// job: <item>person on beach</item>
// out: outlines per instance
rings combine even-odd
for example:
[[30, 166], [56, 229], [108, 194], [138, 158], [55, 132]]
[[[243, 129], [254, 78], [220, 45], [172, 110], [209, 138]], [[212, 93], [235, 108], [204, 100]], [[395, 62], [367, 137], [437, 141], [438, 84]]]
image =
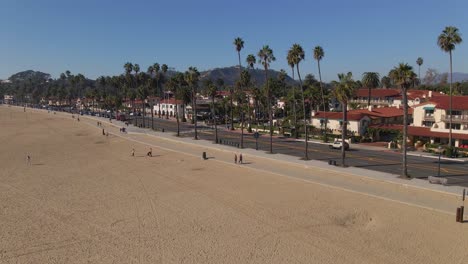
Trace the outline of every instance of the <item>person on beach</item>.
[[236, 153], [234, 157], [234, 161], [237, 165], [237, 154]]
[[80, 118], [78, 116], [77, 119], [78, 123], [80, 120]]
[[152, 157], [152, 148], [150, 148], [149, 153], [148, 151], [147, 156]]
[[27, 154], [27, 165], [31, 165], [31, 158], [30, 154]]
[[103, 127], [102, 131], [102, 135], [105, 135], [105, 131]]
[[239, 157], [239, 164], [242, 164], [243, 162], [242, 152], [241, 154], [240, 152]]
[[131, 154], [132, 157], [136, 156], [135, 155], [135, 150], [133, 147]]

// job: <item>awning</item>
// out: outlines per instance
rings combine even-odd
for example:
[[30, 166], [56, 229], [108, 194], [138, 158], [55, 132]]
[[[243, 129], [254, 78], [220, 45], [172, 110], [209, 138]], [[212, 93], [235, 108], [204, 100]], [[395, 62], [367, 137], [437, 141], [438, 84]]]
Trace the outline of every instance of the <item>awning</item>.
[[425, 110], [433, 110], [436, 108], [433, 106], [426, 106], [422, 108]]

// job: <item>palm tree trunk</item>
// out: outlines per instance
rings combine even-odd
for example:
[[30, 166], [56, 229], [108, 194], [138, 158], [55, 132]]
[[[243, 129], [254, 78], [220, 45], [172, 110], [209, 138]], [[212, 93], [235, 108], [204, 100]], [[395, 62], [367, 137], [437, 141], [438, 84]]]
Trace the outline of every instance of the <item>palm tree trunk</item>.
[[367, 106], [369, 109], [371, 97], [371, 88], [369, 85], [368, 89], [368, 93]]
[[269, 86], [268, 75], [268, 69], [265, 65], [265, 76], [267, 88], [267, 95], [269, 119], [270, 133], [270, 154], [274, 153], [273, 152], [272, 145], [273, 127], [273, 123], [271, 105], [271, 95]]
[[300, 76], [299, 65], [299, 64], [300, 63], [296, 64], [297, 74], [299, 79], [301, 95], [302, 96], [302, 100], [304, 116], [303, 120], [304, 120], [305, 139], [305, 152], [304, 159], [307, 160], [309, 159], [308, 154], [308, 135], [307, 124], [306, 111], [305, 102], [304, 93], [302, 85], [302, 81]]
[[321, 92], [322, 102], [323, 106], [324, 118], [324, 128], [322, 132], [324, 139], [325, 142], [328, 142], [327, 133], [327, 125], [328, 121], [326, 115], [326, 106], [325, 102], [324, 91], [322, 83], [321, 75], [320, 60], [317, 60], [318, 64], [319, 77]]
[[218, 142], [217, 125], [217, 123], [215, 113], [215, 99], [213, 95], [212, 98], [212, 113], [213, 119], [215, 130], [215, 138], [214, 143], [217, 144]]
[[[294, 135], [292, 135], [296, 138], [298, 138], [297, 127], [297, 122], [296, 105], [296, 99], [295, 90], [295, 86], [293, 86], [293, 105], [294, 123]], [[294, 67], [292, 67], [292, 79], [294, 79]]]
[[234, 88], [231, 88], [230, 97], [230, 108], [231, 122], [231, 126], [230, 130], [234, 130], [233, 121], [233, 91], [232, 89]]
[[193, 100], [192, 98], [193, 104], [193, 111], [194, 129], [195, 134], [193, 139], [198, 140], [197, 125], [197, 120], [196, 101], [196, 92], [194, 87], [192, 90], [192, 94]]
[[449, 108], [450, 113], [449, 120], [449, 147], [452, 147], [452, 115], [453, 117], [452, 108], [452, 54], [451, 49], [449, 53], [450, 57], [450, 86], [449, 93], [450, 91]]
[[[242, 106], [242, 102], [239, 102], [239, 106], [241, 119], [241, 138], [240, 147], [242, 150], [243, 146], [244, 126], [244, 115]], [[241, 97], [242, 95], [242, 69], [240, 55], [240, 51], [238, 51], [239, 70], [240, 83], [239, 88], [241, 91]], [[241, 100], [243, 99], [242, 97]]]
[[179, 117], [178, 108], [178, 104], [176, 100], [175, 107], [176, 114], [177, 128], [177, 137], [181, 136], [180, 135], [180, 124]]
[[344, 167], [346, 166], [345, 161], [346, 154], [345, 149], [345, 142], [347, 131], [347, 102], [343, 102], [343, 115], [342, 132], [342, 136], [341, 141], [342, 139], [341, 153], [341, 157], [342, 161], [341, 163], [342, 167]]
[[408, 123], [407, 119], [408, 113], [407, 92], [407, 88], [406, 87], [402, 87], [403, 93], [403, 107], [404, 111], [403, 122], [403, 131], [402, 148], [403, 160], [402, 177], [406, 178], [408, 177], [407, 170], [407, 135]]

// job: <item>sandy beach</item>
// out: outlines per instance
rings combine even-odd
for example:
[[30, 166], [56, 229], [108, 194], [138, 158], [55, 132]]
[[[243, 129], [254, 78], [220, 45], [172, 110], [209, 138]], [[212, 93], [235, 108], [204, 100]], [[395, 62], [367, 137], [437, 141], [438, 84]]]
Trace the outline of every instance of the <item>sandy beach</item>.
[[[102, 135], [102, 129], [96, 126], [95, 121], [82, 117], [80, 122], [67, 115], [0, 106], [0, 259], [0, 263], [468, 263], [468, 224], [455, 223], [455, 215], [358, 193], [340, 190], [294, 178], [255, 169], [255, 165], [266, 161], [249, 156], [250, 166], [232, 164], [225, 153], [212, 152], [213, 158], [203, 161], [188, 150], [202, 152], [195, 146], [185, 146], [147, 135], [129, 135], [134, 141], [118, 135], [118, 129], [112, 128], [108, 137]], [[456, 199], [436, 192], [383, 186], [379, 181], [358, 182], [372, 189], [382, 188], [396, 196], [414, 194], [415, 199], [424, 195], [435, 201], [454, 206], [460, 205]], [[150, 147], [136, 141], [152, 143], [153, 157], [145, 156]], [[290, 171], [300, 173], [312, 169], [293, 167]], [[268, 161], [273, 166], [283, 167], [288, 165]], [[29, 166], [26, 157], [29, 153], [33, 157]], [[131, 156], [132, 147], [136, 150], [135, 157]]]

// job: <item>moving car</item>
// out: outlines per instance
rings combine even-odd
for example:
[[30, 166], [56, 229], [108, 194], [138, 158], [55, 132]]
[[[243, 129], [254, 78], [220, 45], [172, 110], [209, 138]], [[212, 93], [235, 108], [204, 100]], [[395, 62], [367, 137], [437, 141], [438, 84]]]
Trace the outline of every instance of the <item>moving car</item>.
[[[343, 145], [343, 144], [342, 140], [336, 140], [332, 143], [334, 144], [329, 145], [329, 148], [334, 149], [342, 149]], [[349, 150], [349, 144], [346, 142], [344, 142], [344, 148], [345, 150]]]

